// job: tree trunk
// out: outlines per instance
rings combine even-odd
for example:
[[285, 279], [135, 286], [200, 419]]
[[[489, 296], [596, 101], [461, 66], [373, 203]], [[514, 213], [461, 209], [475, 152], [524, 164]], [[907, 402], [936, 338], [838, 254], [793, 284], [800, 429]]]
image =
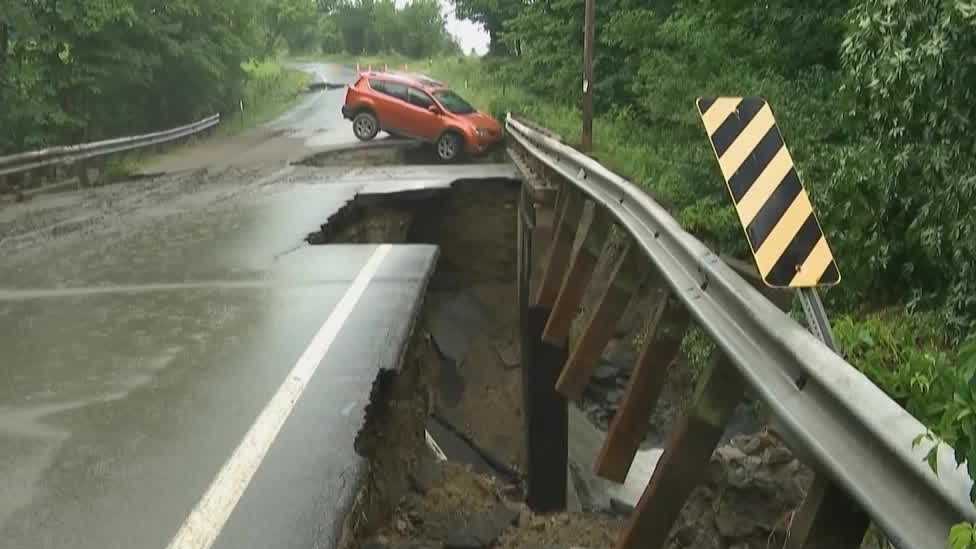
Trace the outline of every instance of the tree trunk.
[[9, 28], [7, 22], [2, 22], [0, 25], [0, 66], [4, 65], [6, 62], [9, 50]]

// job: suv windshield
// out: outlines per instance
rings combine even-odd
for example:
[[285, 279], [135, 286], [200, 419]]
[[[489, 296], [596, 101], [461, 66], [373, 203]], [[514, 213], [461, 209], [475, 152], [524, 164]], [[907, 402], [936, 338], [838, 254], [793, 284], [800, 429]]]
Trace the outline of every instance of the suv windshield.
[[436, 98], [446, 109], [455, 114], [466, 114], [475, 112], [474, 108], [462, 98], [453, 91], [445, 89], [432, 92]]

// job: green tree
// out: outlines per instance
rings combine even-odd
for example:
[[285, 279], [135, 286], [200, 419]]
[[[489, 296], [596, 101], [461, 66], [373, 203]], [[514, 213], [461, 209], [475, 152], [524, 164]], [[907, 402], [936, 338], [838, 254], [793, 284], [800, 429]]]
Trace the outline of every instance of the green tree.
[[411, 57], [427, 57], [447, 50], [452, 40], [447, 32], [444, 19], [437, 0], [413, 0], [401, 10], [399, 17], [403, 30], [403, 38], [400, 51], [404, 54]]
[[314, 30], [318, 23], [318, 12], [314, 3], [310, 0], [268, 0], [264, 6], [263, 13], [264, 22], [267, 28], [265, 40], [264, 54], [271, 57], [282, 39], [288, 39], [289, 46], [296, 46], [300, 49], [302, 45], [307, 45], [315, 40], [308, 37]]
[[854, 218], [865, 238], [862, 244], [870, 270], [865, 275], [872, 289], [890, 298], [908, 294], [920, 304], [931, 307], [946, 303], [946, 321], [962, 330], [969, 326], [976, 315], [976, 217], [972, 213], [976, 200], [976, 140], [973, 136], [976, 107], [971, 100], [976, 84], [976, 2], [911, 0], [895, 4], [881, 0], [860, 0], [848, 15], [850, 30], [843, 44], [843, 59], [855, 100], [849, 111], [858, 124], [858, 144], [840, 166], [835, 179], [836, 193], [853, 193], [859, 198], [853, 207], [863, 207], [863, 215]]
[[[461, 19], [468, 19], [482, 25], [489, 35], [490, 39], [490, 54], [497, 55], [505, 55], [513, 51], [517, 52], [517, 43], [508, 42], [501, 39], [503, 33], [506, 29], [506, 24], [517, 16], [522, 9], [541, 5], [537, 2], [527, 2], [523, 0], [452, 0], [456, 16]], [[510, 50], [510, 46], [514, 46], [514, 50]]]

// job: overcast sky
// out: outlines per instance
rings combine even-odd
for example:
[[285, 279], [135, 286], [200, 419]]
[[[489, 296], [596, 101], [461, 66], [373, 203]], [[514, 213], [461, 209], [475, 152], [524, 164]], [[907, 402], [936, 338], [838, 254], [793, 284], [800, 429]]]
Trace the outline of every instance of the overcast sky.
[[[447, 21], [447, 28], [451, 34], [458, 38], [458, 40], [465, 54], [470, 53], [472, 47], [480, 55], [487, 53], [489, 41], [489, 37], [486, 31], [480, 25], [464, 20], [458, 20], [454, 15], [454, 7], [451, 0], [439, 0], [441, 5], [442, 11]], [[402, 7], [410, 1], [408, 0], [396, 0], [397, 7]]]
[[462, 48], [465, 53], [469, 53], [473, 47], [478, 54], [482, 55], [486, 53], [488, 49], [489, 39], [487, 32], [483, 29], [481, 25], [464, 20], [458, 20], [454, 15], [454, 7], [450, 0], [440, 0], [444, 14], [447, 20], [447, 27], [450, 33], [458, 38]]

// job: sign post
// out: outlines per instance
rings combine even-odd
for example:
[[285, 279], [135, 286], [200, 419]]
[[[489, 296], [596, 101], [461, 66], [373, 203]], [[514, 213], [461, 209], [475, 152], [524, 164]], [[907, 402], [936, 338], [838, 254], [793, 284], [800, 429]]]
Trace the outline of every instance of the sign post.
[[[698, 98], [697, 106], [762, 279], [768, 287], [796, 289], [810, 332], [834, 352], [840, 352], [816, 287], [836, 285], [841, 280], [838, 267], [767, 102], [759, 97]], [[813, 484], [792, 520], [787, 549], [802, 549], [810, 547], [829, 547], [839, 549], [854, 549], [860, 546], [871, 520], [859, 505], [822, 473], [817, 472]], [[803, 391], [809, 381], [804, 374], [793, 381], [798, 391]]]

